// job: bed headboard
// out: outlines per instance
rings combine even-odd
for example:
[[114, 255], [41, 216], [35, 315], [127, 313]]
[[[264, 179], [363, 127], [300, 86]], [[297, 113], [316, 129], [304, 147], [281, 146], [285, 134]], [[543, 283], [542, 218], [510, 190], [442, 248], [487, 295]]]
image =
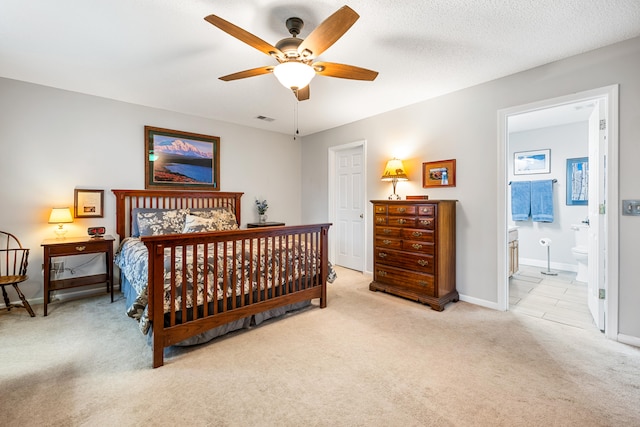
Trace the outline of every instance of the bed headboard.
[[230, 208], [235, 214], [237, 223], [241, 226], [241, 196], [245, 193], [239, 192], [194, 191], [160, 190], [112, 190], [116, 197], [116, 231], [121, 241], [131, 235], [132, 213], [133, 209], [138, 208], [176, 209], [226, 207]]

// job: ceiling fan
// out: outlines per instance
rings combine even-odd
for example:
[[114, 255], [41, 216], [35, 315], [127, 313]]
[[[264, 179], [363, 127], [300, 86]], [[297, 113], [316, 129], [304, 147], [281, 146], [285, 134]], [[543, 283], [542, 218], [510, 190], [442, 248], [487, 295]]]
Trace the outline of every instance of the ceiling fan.
[[215, 15], [206, 16], [205, 20], [248, 45], [255, 48], [277, 60], [279, 64], [275, 66], [265, 66], [242, 71], [220, 77], [224, 81], [229, 81], [273, 73], [284, 86], [291, 89], [299, 101], [309, 99], [309, 83], [316, 74], [323, 76], [357, 80], [373, 81], [377, 77], [378, 72], [350, 65], [322, 61], [314, 62], [316, 58], [337, 41], [357, 20], [359, 16], [356, 12], [347, 6], [343, 6], [325, 20], [309, 34], [305, 40], [297, 37], [304, 24], [302, 19], [295, 17], [287, 19], [286, 26], [291, 36], [278, 41], [274, 46], [243, 29]]

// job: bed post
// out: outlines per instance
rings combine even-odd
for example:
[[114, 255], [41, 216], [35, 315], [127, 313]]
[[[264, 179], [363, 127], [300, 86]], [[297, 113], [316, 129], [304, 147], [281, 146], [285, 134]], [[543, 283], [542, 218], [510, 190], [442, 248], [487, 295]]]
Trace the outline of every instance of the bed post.
[[327, 304], [327, 286], [328, 264], [328, 226], [323, 226], [321, 230], [321, 272], [322, 288], [320, 300], [320, 308], [325, 308]]
[[112, 191], [116, 197], [116, 213], [117, 211], [116, 220], [116, 233], [119, 237], [119, 241], [122, 242], [126, 236], [125, 201], [125, 195], [121, 192], [117, 190]]
[[[163, 292], [154, 292], [157, 286], [156, 280], [163, 284], [164, 282], [164, 265], [163, 261], [164, 253], [164, 248], [162, 244], [158, 244], [154, 242], [145, 242], [149, 255], [148, 273], [149, 277], [148, 296], [148, 311], [149, 319], [153, 326], [153, 368], [163, 366], [164, 346], [164, 297]], [[157, 289], [163, 290], [163, 286]]]

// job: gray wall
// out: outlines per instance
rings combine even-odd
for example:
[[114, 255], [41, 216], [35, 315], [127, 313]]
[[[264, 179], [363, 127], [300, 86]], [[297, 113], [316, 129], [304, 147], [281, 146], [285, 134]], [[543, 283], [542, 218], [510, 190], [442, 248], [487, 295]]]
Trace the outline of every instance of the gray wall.
[[[302, 217], [306, 222], [327, 220], [327, 152], [329, 147], [364, 139], [367, 143], [367, 190], [369, 199], [385, 198], [390, 190], [390, 186], [379, 179], [386, 161], [402, 150], [410, 181], [399, 185], [399, 194], [428, 194], [430, 198], [457, 199], [457, 280], [459, 292], [469, 300], [491, 306], [496, 304], [499, 280], [497, 269], [498, 238], [497, 223], [497, 166], [499, 161], [497, 121], [498, 110], [616, 84], [620, 84], [619, 105], [619, 199], [640, 198], [636, 165], [640, 154], [640, 38], [630, 40], [426, 101], [304, 138], [302, 154], [303, 180]], [[636, 241], [640, 234], [640, 217], [619, 216], [620, 269], [619, 274], [619, 334], [640, 340], [640, 312], [636, 309], [640, 304], [640, 265], [637, 261]], [[421, 162], [457, 158], [457, 186], [452, 188], [421, 189]], [[368, 246], [366, 268], [372, 270], [372, 248]], [[371, 211], [366, 219], [369, 243], [372, 234]]]
[[[31, 303], [41, 301], [43, 289], [41, 241], [55, 237], [53, 225], [47, 223], [51, 208], [55, 206], [73, 206], [74, 188], [105, 189], [105, 218], [79, 219], [68, 225], [68, 236], [86, 236], [87, 226], [106, 226], [108, 234], [115, 235], [115, 199], [110, 189], [144, 189], [144, 126], [148, 125], [221, 137], [221, 191], [244, 191], [241, 216], [244, 224], [258, 219], [254, 201], [256, 197], [269, 200], [269, 218], [292, 224], [300, 224], [300, 144], [288, 135], [254, 129], [213, 120], [180, 114], [12, 80], [0, 78], [0, 229], [16, 234], [24, 245], [32, 249], [28, 272], [30, 279], [21, 288]], [[74, 266], [85, 262], [77, 257], [69, 257], [66, 266]], [[77, 272], [81, 275], [93, 272], [94, 263]], [[9, 289], [11, 300], [18, 300], [13, 289]], [[274, 167], [279, 164], [296, 166], [284, 168]]]

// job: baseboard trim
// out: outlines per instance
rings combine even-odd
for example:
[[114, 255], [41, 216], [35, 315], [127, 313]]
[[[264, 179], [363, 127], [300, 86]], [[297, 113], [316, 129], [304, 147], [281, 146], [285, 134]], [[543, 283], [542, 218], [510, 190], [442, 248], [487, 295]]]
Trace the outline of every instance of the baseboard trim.
[[495, 302], [485, 300], [472, 297], [466, 295], [460, 294], [459, 297], [460, 301], [462, 301], [488, 308], [496, 310], [501, 311], [497, 303]]
[[[82, 288], [76, 288], [63, 290], [53, 291], [49, 303], [61, 302], [103, 294], [107, 293], [105, 284], [99, 284], [99, 285], [92, 287], [87, 286]], [[27, 300], [31, 306], [44, 304], [44, 296], [33, 298], [27, 298]], [[12, 304], [20, 304], [22, 303], [19, 299], [9, 302]], [[0, 304], [0, 309], [6, 308], [6, 304]], [[115, 292], [118, 288], [113, 288]]]
[[630, 345], [637, 347], [640, 347], [640, 337], [628, 336], [629, 335], [619, 334], [617, 336], [617, 340], [622, 343]]
[[[547, 265], [547, 261], [545, 260], [530, 259], [524, 258], [519, 258], [519, 264], [528, 266], [544, 268], [546, 271]], [[577, 272], [577, 265], [569, 264], [565, 263], [551, 262], [549, 267], [553, 270], [568, 271], [573, 272]]]

